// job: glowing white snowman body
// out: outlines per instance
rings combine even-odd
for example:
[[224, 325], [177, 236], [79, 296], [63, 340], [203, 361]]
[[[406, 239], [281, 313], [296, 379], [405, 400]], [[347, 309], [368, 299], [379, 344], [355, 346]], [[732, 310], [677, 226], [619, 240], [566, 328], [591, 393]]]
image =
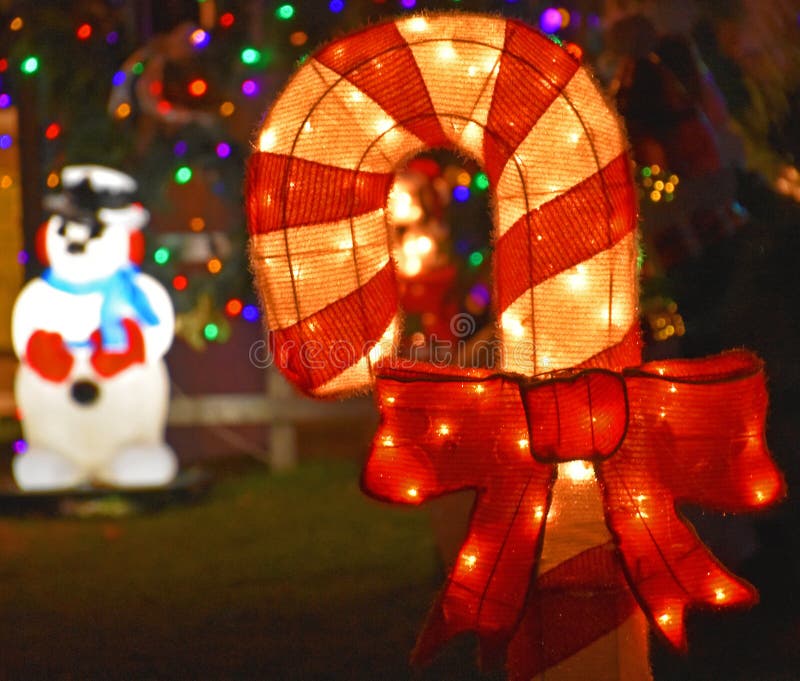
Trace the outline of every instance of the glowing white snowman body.
[[50, 198], [47, 207], [53, 212], [39, 236], [40, 257], [45, 257], [48, 267], [42, 277], [28, 282], [16, 300], [13, 316], [13, 341], [20, 363], [15, 382], [15, 393], [28, 450], [14, 459], [13, 472], [17, 483], [24, 491], [62, 489], [90, 483], [129, 487], [164, 485], [172, 480], [178, 470], [175, 454], [163, 440], [169, 396], [169, 380], [163, 357], [173, 340], [174, 312], [168, 293], [155, 279], [139, 271], [135, 264], [143, 250], [140, 231], [150, 216], [132, 197], [137, 184], [122, 172], [98, 166], [70, 166], [62, 170], [63, 193]]

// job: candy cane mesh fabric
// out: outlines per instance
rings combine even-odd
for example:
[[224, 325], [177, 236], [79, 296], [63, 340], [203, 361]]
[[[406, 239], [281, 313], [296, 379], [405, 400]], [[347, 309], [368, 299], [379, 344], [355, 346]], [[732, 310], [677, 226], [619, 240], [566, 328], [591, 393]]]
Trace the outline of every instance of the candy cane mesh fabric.
[[435, 14], [409, 17], [365, 29], [323, 47], [303, 64], [270, 110], [260, 130], [257, 149], [249, 162], [247, 195], [251, 261], [280, 368], [302, 391], [319, 396], [343, 394], [371, 387], [375, 362], [391, 354], [400, 324], [386, 203], [394, 172], [414, 155], [431, 148], [451, 148], [475, 158], [486, 170], [494, 195], [495, 296], [505, 371], [530, 376], [574, 366], [599, 366], [617, 370], [640, 362], [636, 329], [635, 196], [622, 126], [587, 71], [566, 51], [519, 21], [467, 14]]

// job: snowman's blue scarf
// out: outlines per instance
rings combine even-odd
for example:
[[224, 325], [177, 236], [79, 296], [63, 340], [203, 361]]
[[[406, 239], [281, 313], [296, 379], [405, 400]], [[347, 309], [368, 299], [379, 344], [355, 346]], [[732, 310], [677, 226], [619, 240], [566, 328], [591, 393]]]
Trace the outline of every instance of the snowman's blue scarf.
[[127, 334], [122, 324], [123, 318], [131, 316], [131, 310], [138, 321], [150, 325], [157, 325], [159, 320], [142, 289], [135, 283], [135, 278], [139, 271], [137, 267], [129, 266], [119, 270], [107, 278], [81, 283], [76, 283], [59, 278], [49, 267], [42, 275], [42, 279], [58, 290], [77, 295], [101, 293], [102, 299], [100, 328], [103, 348], [113, 352], [125, 351], [128, 347]]

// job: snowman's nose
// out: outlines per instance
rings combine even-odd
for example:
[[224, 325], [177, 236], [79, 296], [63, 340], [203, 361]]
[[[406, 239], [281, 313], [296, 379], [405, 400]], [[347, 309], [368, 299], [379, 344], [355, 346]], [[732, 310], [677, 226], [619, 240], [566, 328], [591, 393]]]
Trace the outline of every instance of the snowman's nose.
[[92, 230], [91, 226], [82, 222], [71, 220], [69, 220], [62, 225], [59, 233], [70, 241], [77, 240], [84, 242], [91, 238], [92, 234]]

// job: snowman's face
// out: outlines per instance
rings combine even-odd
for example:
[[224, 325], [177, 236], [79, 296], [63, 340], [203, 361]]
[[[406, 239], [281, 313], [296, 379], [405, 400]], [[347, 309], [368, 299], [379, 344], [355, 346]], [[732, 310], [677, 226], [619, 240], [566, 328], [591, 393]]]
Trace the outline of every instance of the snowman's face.
[[129, 263], [130, 243], [130, 232], [125, 226], [96, 220], [78, 220], [55, 214], [50, 219], [46, 228], [46, 247], [49, 263], [53, 271], [58, 277], [74, 283], [84, 283], [99, 279], [106, 278]]

